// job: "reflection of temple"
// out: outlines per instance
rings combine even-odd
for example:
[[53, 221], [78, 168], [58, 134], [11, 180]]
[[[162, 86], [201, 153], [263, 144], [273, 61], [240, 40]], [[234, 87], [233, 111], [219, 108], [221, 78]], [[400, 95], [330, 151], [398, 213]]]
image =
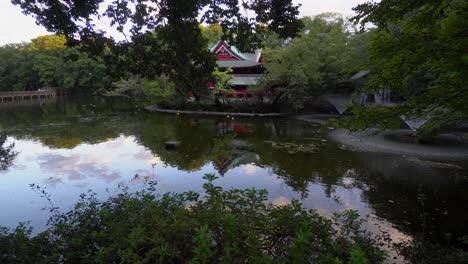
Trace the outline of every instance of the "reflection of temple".
[[[248, 87], [256, 84], [258, 80], [263, 74], [263, 61], [262, 50], [258, 49], [253, 53], [241, 53], [233, 46], [229, 46], [225, 41], [221, 40], [209, 50], [215, 55], [218, 61], [217, 63], [220, 70], [224, 71], [228, 69], [232, 69], [232, 79], [228, 82], [233, 88], [236, 91], [234, 95], [242, 97], [249, 95], [247, 91]], [[214, 88], [215, 84], [211, 81], [210, 88]]]
[[216, 124], [217, 131], [217, 135], [224, 135], [233, 133], [240, 134], [248, 134], [252, 133], [252, 125], [247, 123], [239, 122], [221, 121]]
[[257, 162], [259, 158], [258, 154], [248, 149], [249, 144], [246, 142], [238, 140], [233, 140], [230, 145], [232, 147], [223, 153], [223, 154], [213, 158], [213, 164], [215, 168], [219, 174], [224, 175], [227, 171], [245, 164], [249, 164]]

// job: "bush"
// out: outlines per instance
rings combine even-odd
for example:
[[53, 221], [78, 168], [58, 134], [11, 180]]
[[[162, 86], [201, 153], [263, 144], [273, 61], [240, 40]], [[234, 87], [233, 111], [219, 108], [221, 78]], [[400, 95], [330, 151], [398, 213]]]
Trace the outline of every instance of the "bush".
[[164, 76], [162, 76], [154, 80], [144, 80], [144, 92], [146, 96], [150, 99], [152, 103], [156, 103], [159, 107], [168, 107], [174, 105], [174, 99], [176, 98], [175, 93], [175, 85], [167, 80]]
[[378, 243], [360, 229], [361, 223], [356, 212], [348, 211], [338, 215], [332, 220], [319, 215], [315, 210], [305, 210], [297, 200], [281, 207], [266, 203], [268, 193], [264, 190], [247, 189], [243, 190], [236, 189], [224, 190], [212, 183], [218, 177], [206, 174], [205, 195], [189, 192], [178, 194], [154, 195], [155, 183], [149, 181], [144, 191], [130, 193], [125, 188], [118, 194], [105, 201], [99, 201], [93, 193], [83, 194], [72, 210], [65, 213], [55, 212], [51, 218], [48, 229], [33, 238], [30, 229], [23, 224], [14, 230], [0, 229], [0, 263], [6, 263], [380, 263], [385, 254], [374, 245]]

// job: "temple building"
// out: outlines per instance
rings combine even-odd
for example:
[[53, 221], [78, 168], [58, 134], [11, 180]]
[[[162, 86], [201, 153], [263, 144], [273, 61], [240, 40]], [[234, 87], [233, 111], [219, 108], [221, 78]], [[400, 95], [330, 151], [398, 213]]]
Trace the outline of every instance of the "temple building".
[[[259, 78], [263, 76], [263, 61], [262, 50], [260, 49], [255, 50], [255, 53], [241, 53], [234, 46], [230, 46], [226, 41], [221, 40], [211, 48], [209, 51], [217, 57], [217, 64], [220, 71], [224, 71], [230, 68], [234, 71], [231, 73], [234, 77], [228, 82], [235, 91], [236, 89], [235, 96], [245, 96], [249, 95], [248, 91], [248, 87], [256, 84]], [[214, 88], [214, 83], [210, 82], [210, 88]]]

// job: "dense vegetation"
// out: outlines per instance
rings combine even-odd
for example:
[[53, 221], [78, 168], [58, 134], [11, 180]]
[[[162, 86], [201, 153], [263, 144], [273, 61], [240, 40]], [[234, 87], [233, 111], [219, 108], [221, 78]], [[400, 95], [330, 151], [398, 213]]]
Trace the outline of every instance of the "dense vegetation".
[[[320, 216], [315, 210], [305, 210], [297, 200], [288, 205], [276, 206], [267, 203], [267, 191], [250, 189], [242, 190], [234, 189], [225, 191], [212, 183], [217, 178], [213, 175], [206, 175], [205, 193], [204, 197], [192, 192], [177, 194], [154, 195], [156, 184], [150, 181], [146, 190], [132, 194], [125, 189], [119, 194], [104, 201], [99, 201], [93, 193], [83, 194], [73, 209], [65, 213], [60, 213], [52, 206], [51, 210], [55, 212], [51, 219], [47, 230], [31, 238], [32, 230], [25, 225], [21, 225], [13, 230], [4, 228], [0, 229], [0, 262], [5, 263], [184, 263], [243, 263], [247, 262], [260, 263], [348, 263], [352, 264], [381, 263], [385, 254], [375, 246], [377, 242], [361, 229], [361, 221], [355, 212], [349, 211], [336, 215], [333, 220]], [[35, 186], [31, 186], [48, 198], [47, 192]]]
[[[207, 48], [209, 42], [203, 35], [199, 25], [203, 23], [220, 25], [224, 37], [243, 51], [248, 51], [261, 46], [261, 31], [268, 30], [278, 33], [282, 38], [294, 37], [302, 26], [297, 17], [299, 13], [298, 6], [292, 4], [291, 0], [256, 0], [242, 1], [242, 9], [238, 0], [210, 0], [130, 1], [114, 1], [108, 4], [100, 0], [53, 2], [38, 0], [13, 0], [12, 2], [20, 6], [26, 14], [34, 16], [37, 22], [52, 32], [64, 35], [68, 38], [68, 45], [81, 45], [94, 54], [101, 55], [107, 46], [115, 56], [107, 65], [115, 75], [124, 78], [130, 75], [140, 75], [144, 78], [155, 79], [162, 75], [167, 76], [175, 85], [178, 96], [186, 98], [190, 94], [198, 99], [208, 92], [206, 86], [215, 67], [215, 61]], [[92, 21], [95, 16], [107, 17], [115, 28], [125, 36], [125, 42], [116, 42], [110, 38]], [[255, 17], [247, 17], [250, 10]]]
[[463, 0], [409, 1], [399, 0], [395, 1], [385, 0], [378, 3], [366, 3], [359, 5], [354, 10], [358, 13], [354, 18], [354, 22], [360, 22], [363, 27], [369, 23], [374, 23], [378, 27], [371, 32], [369, 43], [369, 68], [372, 73], [366, 87], [369, 92], [384, 88], [389, 89], [402, 100], [402, 104], [394, 107], [366, 107], [356, 106], [355, 115], [347, 125], [360, 129], [376, 125], [384, 127], [391, 127], [395, 125], [402, 115], [406, 118], [424, 118], [430, 120], [418, 132], [423, 136], [430, 136], [444, 128], [460, 125], [468, 120], [468, 54], [466, 48], [468, 44], [468, 21], [465, 15], [468, 11], [468, 2]]
[[264, 61], [266, 72], [265, 79], [257, 86], [259, 91], [266, 89], [274, 96], [273, 103], [285, 103], [295, 109], [302, 109], [305, 104], [313, 100], [313, 98], [328, 93], [338, 92], [343, 89], [350, 89], [352, 84], [349, 80], [351, 73], [367, 68], [367, 32], [357, 32], [351, 26], [349, 21], [343, 18], [340, 14], [332, 13], [326, 13], [313, 17], [306, 17], [302, 19], [304, 26], [298, 37], [286, 43], [272, 35], [265, 40], [266, 46]]
[[65, 37], [57, 35], [50, 35], [48, 36], [41, 36], [33, 40], [29, 43], [13, 44], [0, 47], [0, 91], [23, 90], [35, 90], [46, 87], [59, 87], [63, 89], [69, 89], [75, 92], [94, 92], [110, 87], [110, 80], [106, 73], [104, 64], [101, 58], [93, 58], [86, 53], [81, 51], [78, 47], [68, 49], [65, 45], [66, 41]]

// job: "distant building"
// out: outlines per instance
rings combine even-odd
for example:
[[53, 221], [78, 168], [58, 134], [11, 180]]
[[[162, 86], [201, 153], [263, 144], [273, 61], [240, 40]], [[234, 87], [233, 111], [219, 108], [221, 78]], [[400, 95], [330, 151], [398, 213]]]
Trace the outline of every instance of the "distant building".
[[[211, 48], [210, 52], [216, 56], [218, 68], [222, 71], [224, 71], [230, 68], [233, 70], [232, 74], [233, 78], [228, 82], [235, 91], [237, 96], [248, 96], [248, 87], [256, 84], [259, 78], [263, 76], [263, 61], [262, 50], [260, 49], [255, 50], [255, 53], [241, 53], [234, 46], [230, 46], [226, 41], [221, 40]], [[214, 83], [210, 81], [210, 88], [214, 88]]]

